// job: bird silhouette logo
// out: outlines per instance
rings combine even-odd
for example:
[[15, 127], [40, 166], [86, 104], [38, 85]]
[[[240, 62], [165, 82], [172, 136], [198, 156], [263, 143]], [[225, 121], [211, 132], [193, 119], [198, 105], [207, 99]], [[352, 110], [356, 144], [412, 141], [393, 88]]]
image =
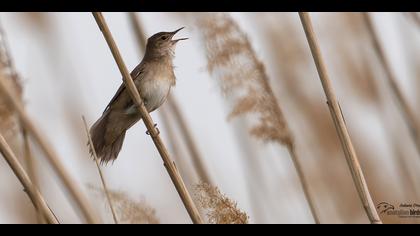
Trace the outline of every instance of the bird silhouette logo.
[[393, 205], [386, 202], [382, 202], [378, 204], [376, 208], [377, 208], [377, 211], [381, 214], [383, 214], [391, 210], [395, 210], [395, 207]]

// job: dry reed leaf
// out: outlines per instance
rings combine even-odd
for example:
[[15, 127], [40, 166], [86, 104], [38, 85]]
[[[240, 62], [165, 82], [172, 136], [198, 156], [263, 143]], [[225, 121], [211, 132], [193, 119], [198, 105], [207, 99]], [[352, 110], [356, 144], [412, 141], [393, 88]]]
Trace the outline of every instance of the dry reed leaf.
[[207, 59], [207, 69], [212, 76], [217, 79], [221, 88], [223, 94], [234, 104], [231, 112], [227, 118], [249, 115], [255, 118], [252, 122], [250, 130], [251, 134], [262, 141], [269, 142], [273, 141], [289, 146], [293, 145], [293, 139], [281, 110], [271, 89], [264, 66], [255, 53], [247, 36], [240, 28], [238, 24], [227, 14], [223, 13], [207, 13], [199, 19], [198, 24], [202, 34], [205, 46]]
[[195, 197], [201, 207], [206, 211], [206, 215], [210, 224], [249, 224], [249, 218], [247, 214], [239, 209], [236, 202], [230, 199], [226, 196], [220, 192], [218, 188], [202, 182], [195, 186]]
[[[109, 190], [110, 197], [113, 205], [115, 209], [119, 224], [159, 224], [160, 222], [156, 215], [156, 210], [147, 203], [145, 199], [134, 200], [129, 197], [127, 193], [121, 191]], [[91, 185], [88, 185], [89, 188], [98, 192], [105, 198], [106, 196], [104, 190]]]

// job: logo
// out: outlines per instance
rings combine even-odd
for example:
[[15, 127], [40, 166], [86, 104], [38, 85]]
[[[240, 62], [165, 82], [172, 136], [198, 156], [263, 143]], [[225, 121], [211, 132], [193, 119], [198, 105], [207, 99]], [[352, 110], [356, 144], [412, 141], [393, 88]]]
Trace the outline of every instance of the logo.
[[379, 214], [383, 214], [391, 210], [395, 210], [395, 207], [392, 205], [386, 202], [382, 202], [377, 205], [377, 210]]
[[398, 207], [392, 204], [385, 202], [380, 202], [376, 207], [378, 213], [382, 215], [394, 216], [402, 218], [420, 218], [420, 204], [416, 203], [402, 203], [398, 205]]

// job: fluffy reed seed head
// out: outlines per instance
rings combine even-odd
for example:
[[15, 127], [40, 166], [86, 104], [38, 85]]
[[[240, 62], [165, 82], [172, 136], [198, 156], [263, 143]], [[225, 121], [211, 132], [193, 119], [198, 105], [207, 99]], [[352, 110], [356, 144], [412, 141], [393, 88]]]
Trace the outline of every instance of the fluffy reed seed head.
[[249, 218], [247, 214], [238, 208], [237, 203], [221, 193], [219, 189], [208, 184], [203, 182], [195, 185], [195, 197], [198, 202], [200, 207], [206, 211], [206, 215], [210, 224], [249, 224]]
[[228, 117], [230, 119], [236, 117], [248, 115], [256, 118], [251, 125], [250, 133], [257, 138], [266, 142], [276, 142], [287, 145], [293, 145], [293, 139], [281, 110], [273, 93], [269, 84], [268, 77], [263, 64], [258, 58], [246, 34], [241, 30], [239, 26], [228, 14], [222, 13], [209, 13], [201, 17], [198, 22], [203, 38], [207, 60], [207, 69], [212, 76], [218, 80], [223, 95], [233, 102], [233, 107]]
[[[14, 90], [16, 96], [18, 96], [21, 100], [22, 94], [22, 89], [21, 82], [17, 74], [12, 65], [11, 59], [8, 50], [5, 35], [2, 29], [0, 27], [0, 79], [1, 79], [8, 84], [8, 87]], [[0, 95], [0, 132], [7, 137], [13, 136], [18, 130], [18, 119], [15, 114], [14, 110], [10, 108], [6, 102], [7, 102], [3, 96], [4, 95]]]
[[[113, 206], [114, 206], [118, 221], [121, 224], [159, 224], [160, 222], [156, 215], [156, 210], [147, 203], [145, 199], [141, 198], [140, 200], [134, 200], [129, 197], [128, 194], [122, 191], [108, 190]], [[98, 192], [102, 195], [102, 197], [106, 198], [106, 194], [103, 189], [90, 185], [88, 185], [89, 188]]]

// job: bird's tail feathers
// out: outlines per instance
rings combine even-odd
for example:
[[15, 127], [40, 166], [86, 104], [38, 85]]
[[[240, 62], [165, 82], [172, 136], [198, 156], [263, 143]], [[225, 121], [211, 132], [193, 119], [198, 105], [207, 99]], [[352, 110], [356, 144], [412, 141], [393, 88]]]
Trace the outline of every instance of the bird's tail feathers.
[[[124, 140], [126, 132], [125, 130], [118, 134], [111, 134], [112, 130], [108, 129], [109, 117], [106, 111], [101, 118], [94, 124], [90, 130], [90, 134], [92, 139], [94, 149], [95, 149], [98, 158], [101, 164], [106, 164], [111, 161], [114, 161], [117, 157], [122, 147]], [[90, 147], [90, 154], [93, 155], [93, 151]], [[115, 136], [117, 138], [111, 138]]]

